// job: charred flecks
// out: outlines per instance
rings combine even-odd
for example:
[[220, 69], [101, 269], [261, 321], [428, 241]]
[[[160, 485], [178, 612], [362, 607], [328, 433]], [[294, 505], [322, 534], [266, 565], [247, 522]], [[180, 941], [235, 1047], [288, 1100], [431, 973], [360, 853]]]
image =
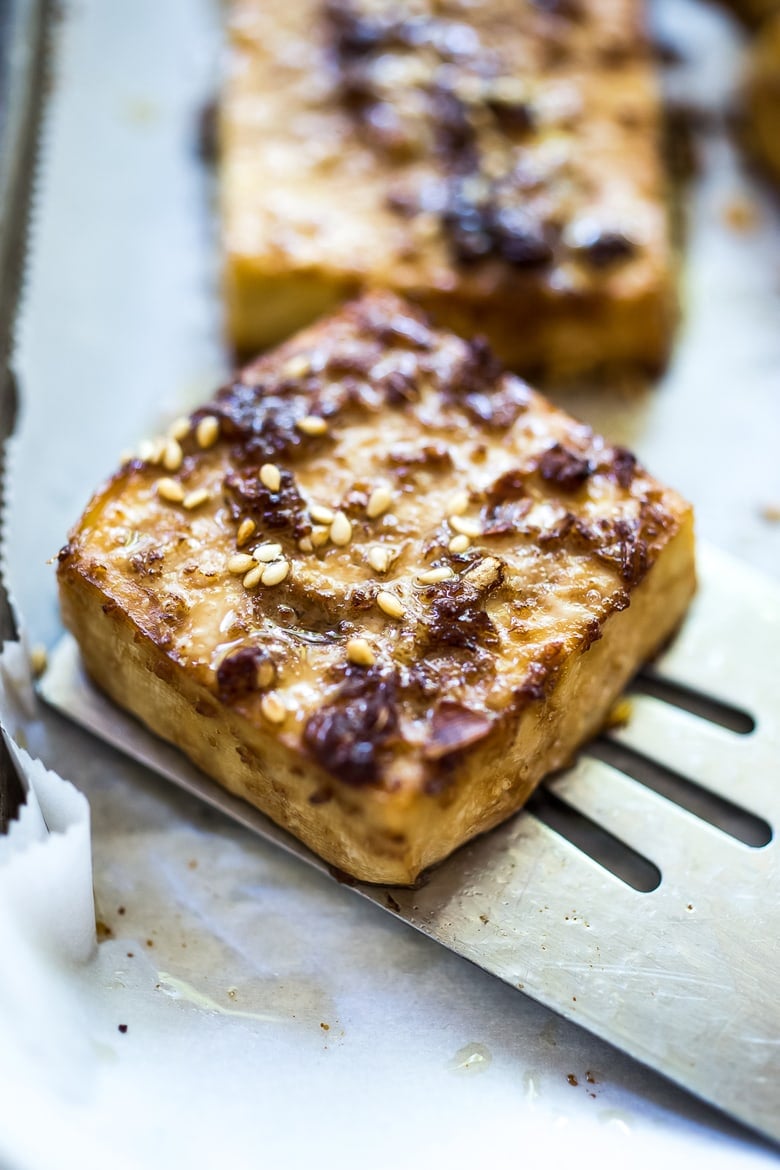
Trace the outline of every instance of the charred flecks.
[[592, 267], [600, 269], [609, 267], [616, 263], [632, 258], [636, 252], [636, 244], [623, 233], [619, 231], [599, 230], [576, 246], [576, 254], [584, 258]]
[[426, 590], [426, 596], [431, 602], [430, 610], [420, 624], [419, 633], [424, 644], [433, 647], [439, 645], [456, 646], [471, 650], [498, 645], [499, 639], [495, 626], [483, 607], [485, 598], [503, 581], [503, 567], [497, 558], [483, 558], [461, 577], [445, 581]]
[[425, 321], [416, 316], [398, 313], [389, 320], [369, 314], [363, 318], [363, 327], [384, 346], [393, 347], [404, 347], [427, 352], [433, 348], [435, 341], [433, 333]]
[[493, 719], [487, 712], [474, 710], [459, 702], [445, 699], [436, 705], [429, 726], [429, 737], [424, 746], [424, 755], [431, 760], [438, 760], [463, 750], [485, 738], [489, 733], [493, 724]]
[[593, 471], [593, 467], [588, 459], [556, 442], [542, 454], [538, 464], [539, 472], [543, 480], [566, 492], [575, 492], [583, 486]]
[[501, 259], [511, 266], [520, 269], [532, 270], [547, 266], [553, 261], [555, 238], [551, 228], [529, 212], [519, 206], [499, 201], [496, 184], [482, 180], [475, 182], [475, 174], [467, 173], [450, 179], [441, 218], [455, 258], [463, 264], [470, 264], [492, 257]]
[[599, 558], [618, 567], [620, 576], [624, 583], [632, 588], [642, 580], [649, 567], [649, 558], [647, 542], [638, 533], [636, 523], [624, 520], [617, 520], [612, 527], [612, 541], [601, 546], [597, 551]]
[[496, 502], [490, 503], [483, 508], [481, 514], [481, 528], [484, 536], [502, 536], [512, 534], [521, 530], [522, 522], [534, 504], [531, 498], [527, 496], [500, 503]]
[[[237, 445], [236, 455], [247, 462], [275, 462], [280, 459], [289, 459], [311, 442], [297, 427], [298, 421], [311, 412], [312, 394], [278, 394], [279, 384], [269, 381], [250, 386], [239, 380], [222, 390], [215, 401], [199, 413], [216, 415], [219, 419], [223, 436]], [[197, 412], [193, 421], [198, 421]]]
[[228, 703], [245, 698], [272, 685], [276, 678], [276, 668], [269, 654], [258, 646], [246, 646], [233, 651], [222, 660], [216, 672], [217, 689], [221, 699]]
[[155, 577], [160, 575], [164, 558], [163, 552], [157, 548], [150, 546], [133, 554], [129, 560], [129, 567], [134, 574], [141, 577]]
[[637, 459], [629, 450], [621, 446], [615, 446], [613, 450], [611, 462], [609, 468], [619, 486], [626, 490], [632, 485], [637, 466]]
[[261, 480], [259, 467], [229, 471], [224, 480], [224, 492], [234, 519], [247, 516], [260, 522], [260, 527], [268, 531], [285, 531], [298, 539], [311, 532], [311, 524], [305, 504], [297, 488], [293, 474], [288, 469], [281, 469], [279, 491], [272, 491]]
[[322, 767], [348, 784], [358, 786], [376, 782], [380, 777], [380, 768], [383, 752], [398, 736], [398, 702], [395, 676], [377, 669], [361, 669], [349, 670], [334, 699], [311, 715], [306, 723], [303, 734], [304, 743], [312, 758]]
[[559, 672], [565, 660], [566, 653], [564, 644], [558, 641], [549, 643], [542, 647], [539, 657], [529, 665], [525, 680], [515, 692], [515, 696], [522, 701], [528, 702], [544, 700], [553, 689]]
[[387, 463], [396, 469], [401, 477], [405, 477], [411, 470], [424, 469], [441, 473], [452, 469], [453, 465], [452, 456], [442, 442], [430, 442], [419, 446], [411, 444], [398, 444], [387, 453]]

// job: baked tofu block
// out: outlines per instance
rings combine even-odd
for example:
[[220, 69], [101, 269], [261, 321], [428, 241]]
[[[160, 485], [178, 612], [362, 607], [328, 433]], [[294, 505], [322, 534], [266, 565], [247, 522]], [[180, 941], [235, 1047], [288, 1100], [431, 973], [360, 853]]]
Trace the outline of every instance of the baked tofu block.
[[79, 641], [87, 669], [102, 688], [231, 791], [249, 800], [342, 871], [368, 881], [411, 884], [423, 869], [517, 810], [545, 774], [564, 765], [599, 727], [630, 676], [674, 631], [695, 588], [691, 507], [643, 470], [628, 451], [610, 445], [503, 370], [484, 343], [433, 330], [420, 311], [386, 293], [368, 295], [248, 366], [208, 404], [123, 466], [91, 502], [60, 555], [58, 574], [64, 620]]
[[483, 332], [501, 359], [518, 370], [558, 380], [609, 367], [660, 367], [666, 358], [675, 315], [671, 254], [660, 153], [658, 97], [639, 0], [442, 0], [299, 0], [287, 5], [259, 0], [229, 0], [229, 67], [220, 106], [221, 214], [228, 329], [237, 350], [248, 353], [278, 342], [334, 305], [366, 288], [389, 288], [418, 302], [442, 324], [466, 335]]

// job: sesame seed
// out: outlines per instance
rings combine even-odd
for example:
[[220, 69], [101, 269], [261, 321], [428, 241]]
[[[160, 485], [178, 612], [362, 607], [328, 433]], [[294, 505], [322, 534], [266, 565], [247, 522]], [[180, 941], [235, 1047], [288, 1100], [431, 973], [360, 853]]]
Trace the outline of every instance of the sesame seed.
[[314, 548], [322, 547], [327, 544], [330, 538], [330, 531], [329, 527], [319, 526], [315, 526], [312, 530], [310, 539]]
[[463, 533], [459, 533], [450, 540], [448, 546], [448, 550], [452, 553], [459, 554], [467, 551], [471, 544], [471, 539]]
[[366, 639], [362, 638], [352, 638], [347, 641], [346, 646], [346, 654], [348, 661], [356, 665], [369, 666], [373, 666], [376, 660], [375, 655]]
[[252, 556], [256, 562], [267, 563], [277, 560], [282, 555], [282, 546], [278, 543], [265, 543], [260, 545], [253, 551]]
[[173, 472], [177, 471], [181, 466], [183, 459], [183, 453], [180, 445], [176, 439], [169, 439], [166, 443], [163, 452], [162, 463], [166, 470]]
[[471, 519], [458, 516], [449, 516], [449, 525], [459, 534], [464, 535], [472, 539], [477, 538], [482, 534], [481, 527], [478, 521]]
[[327, 433], [328, 425], [325, 419], [319, 416], [311, 415], [307, 415], [296, 421], [296, 426], [301, 432], [308, 436], [319, 436]]
[[259, 663], [257, 670], [257, 684], [259, 689], [264, 690], [271, 686], [276, 677], [276, 669], [274, 665], [271, 661], [266, 660]]
[[301, 378], [307, 375], [311, 369], [311, 364], [309, 358], [302, 354], [297, 354], [290, 358], [284, 365], [281, 372], [283, 377], [293, 379]]
[[345, 546], [349, 544], [352, 538], [352, 524], [343, 512], [339, 511], [335, 515], [330, 528], [330, 538], [333, 543], [338, 546]]
[[207, 415], [200, 419], [196, 428], [196, 439], [199, 446], [203, 449], [207, 449], [215, 444], [219, 435], [219, 421], [215, 416]]
[[330, 525], [334, 518], [334, 511], [326, 506], [318, 504], [312, 504], [309, 508], [309, 513], [313, 521], [318, 524], [325, 525]]
[[189, 433], [190, 429], [190, 422], [188, 418], [182, 416], [173, 421], [169, 429], [169, 436], [177, 441], [181, 442]]
[[32, 647], [30, 654], [30, 664], [33, 674], [36, 678], [40, 677], [46, 669], [48, 662], [48, 656], [45, 646], [39, 644]]
[[233, 555], [228, 559], [227, 566], [229, 572], [237, 575], [245, 573], [254, 567], [255, 563], [251, 555], [244, 553], [238, 553]]
[[183, 505], [185, 509], [192, 510], [199, 507], [210, 499], [210, 494], [206, 488], [200, 488], [192, 491], [186, 494], [183, 500]]
[[290, 571], [290, 564], [288, 560], [283, 559], [274, 562], [266, 566], [262, 571], [262, 584], [269, 587], [277, 585], [284, 581], [287, 577]]
[[377, 605], [386, 615], [396, 619], [402, 619], [405, 613], [404, 607], [400, 600], [395, 594], [382, 590], [377, 593], [376, 598]]
[[160, 440], [151, 440], [147, 439], [140, 442], [139, 447], [139, 456], [144, 462], [155, 463], [159, 462], [162, 457], [165, 448], [164, 443]]
[[393, 550], [386, 546], [373, 546], [368, 553], [368, 560], [369, 564], [376, 572], [381, 573], [387, 572], [393, 557]]
[[279, 491], [281, 484], [281, 474], [279, 469], [275, 464], [267, 463], [261, 466], [259, 475], [260, 479], [264, 486], [274, 493]]
[[305, 536], [298, 541], [298, 546], [299, 550], [305, 553], [311, 553], [315, 550], [310, 536]]
[[454, 494], [448, 502], [446, 512], [449, 517], [460, 515], [466, 511], [469, 503], [469, 494], [465, 489]]
[[237, 545], [240, 547], [248, 541], [254, 533], [256, 528], [255, 521], [248, 517], [242, 520], [237, 531]]
[[177, 481], [168, 477], [164, 477], [157, 481], [156, 488], [158, 496], [167, 501], [173, 503], [179, 503], [183, 502], [185, 493], [181, 484]]
[[391, 492], [386, 486], [380, 486], [373, 490], [369, 499], [366, 510], [368, 517], [373, 519], [383, 514], [390, 507], [393, 497]]
[[251, 589], [256, 587], [261, 581], [264, 570], [264, 566], [255, 563], [243, 577], [243, 584], [246, 589]]
[[268, 694], [261, 699], [260, 708], [263, 715], [268, 721], [274, 724], [280, 724], [284, 722], [287, 712], [285, 705], [276, 695]]
[[445, 580], [454, 576], [453, 571], [448, 565], [420, 572], [417, 576], [418, 581], [423, 584], [434, 584]]

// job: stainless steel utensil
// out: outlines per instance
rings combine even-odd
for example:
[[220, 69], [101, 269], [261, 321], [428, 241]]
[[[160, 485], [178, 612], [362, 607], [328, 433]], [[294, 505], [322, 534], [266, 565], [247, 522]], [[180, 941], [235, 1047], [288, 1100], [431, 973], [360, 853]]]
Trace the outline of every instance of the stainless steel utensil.
[[[632, 689], [630, 718], [587, 751], [573, 768], [549, 781], [524, 812], [460, 850], [414, 890], [350, 884], [356, 892], [479, 966], [612, 1043], [768, 1137], [780, 1141], [780, 846], [773, 836], [780, 828], [780, 589], [714, 549], [700, 554], [701, 591], [673, 644]], [[40, 691], [50, 704], [108, 742], [321, 871], [327, 865], [252, 807], [224, 792], [173, 748], [155, 738], [91, 687], [81, 671], [75, 643], [66, 638], [56, 650]]]

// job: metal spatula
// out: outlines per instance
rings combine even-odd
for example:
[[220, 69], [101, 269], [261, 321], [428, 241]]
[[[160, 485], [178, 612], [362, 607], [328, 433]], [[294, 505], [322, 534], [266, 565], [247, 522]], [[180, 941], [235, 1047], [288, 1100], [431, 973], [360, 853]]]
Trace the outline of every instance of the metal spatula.
[[[548, 782], [524, 813], [459, 851], [415, 890], [354, 885], [357, 892], [459, 954], [624, 1050], [755, 1129], [780, 1141], [780, 851], [771, 829], [780, 829], [780, 589], [723, 555], [707, 549], [700, 555], [701, 589], [683, 628], [668, 651], [638, 680], [627, 722], [593, 745], [574, 768]], [[327, 871], [325, 863], [251, 807], [229, 795], [95, 691], [81, 673], [76, 645], [69, 638], [59, 645], [40, 690], [49, 703], [104, 739], [315, 867]]]

